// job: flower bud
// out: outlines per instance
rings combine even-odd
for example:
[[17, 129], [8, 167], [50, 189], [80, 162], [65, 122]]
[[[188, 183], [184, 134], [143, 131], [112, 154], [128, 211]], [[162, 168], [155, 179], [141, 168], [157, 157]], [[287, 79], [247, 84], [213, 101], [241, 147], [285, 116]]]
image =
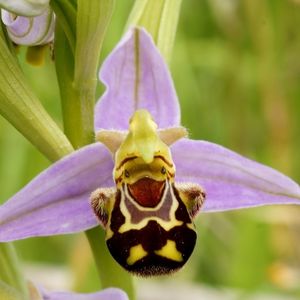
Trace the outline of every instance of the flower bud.
[[9, 36], [13, 42], [20, 45], [33, 46], [46, 44], [52, 41], [54, 37], [55, 19], [55, 15], [51, 9], [47, 9], [44, 13], [38, 16], [34, 17], [26, 17], [14, 15], [14, 14], [5, 10], [2, 10], [1, 15], [3, 23], [6, 25]]
[[3, 8], [17, 15], [32, 17], [32, 16], [36, 16], [40, 15], [48, 8], [49, 4], [49, 0], [0, 0], [0, 8]]

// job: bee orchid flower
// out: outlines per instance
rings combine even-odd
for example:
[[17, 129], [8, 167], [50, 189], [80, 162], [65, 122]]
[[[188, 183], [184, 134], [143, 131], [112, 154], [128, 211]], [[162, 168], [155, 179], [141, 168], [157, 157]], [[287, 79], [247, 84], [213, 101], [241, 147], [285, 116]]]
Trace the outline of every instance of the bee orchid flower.
[[221, 146], [207, 141], [187, 139], [186, 131], [180, 124], [180, 108], [170, 73], [164, 61], [148, 33], [143, 29], [133, 28], [125, 36], [105, 61], [100, 71], [100, 78], [106, 87], [106, 91], [95, 107], [95, 130], [97, 142], [77, 150], [54, 164], [40, 174], [10, 199], [0, 207], [0, 241], [4, 242], [31, 237], [73, 233], [83, 231], [100, 224], [105, 228], [108, 248], [115, 259], [127, 270], [144, 275], [153, 275], [171, 272], [180, 268], [192, 253], [195, 244], [196, 236], [193, 220], [200, 209], [204, 212], [224, 211], [271, 204], [300, 204], [300, 189], [297, 183], [274, 169], [248, 159]]

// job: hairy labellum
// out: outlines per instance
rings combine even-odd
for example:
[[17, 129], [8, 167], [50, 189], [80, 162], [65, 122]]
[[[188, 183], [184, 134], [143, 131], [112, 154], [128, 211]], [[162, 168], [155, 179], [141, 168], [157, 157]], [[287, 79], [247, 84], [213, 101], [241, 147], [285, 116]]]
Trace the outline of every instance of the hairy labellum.
[[[157, 126], [148, 112], [144, 110], [137, 110], [131, 119], [128, 134], [115, 133], [109, 136], [107, 132], [97, 137], [110, 149], [114, 149], [115, 160], [114, 177], [116, 188], [101, 188], [93, 192], [91, 199], [92, 206], [96, 215], [106, 231], [106, 242], [110, 252], [117, 262], [127, 270], [139, 275], [146, 276], [168, 274], [181, 268], [189, 258], [194, 248], [196, 241], [196, 233], [192, 219], [199, 210], [205, 198], [205, 194], [201, 187], [195, 184], [182, 184], [175, 183], [175, 168], [168, 145], [177, 139], [182, 137], [182, 128], [174, 129], [168, 129], [164, 132], [157, 132]], [[171, 138], [172, 134], [175, 138]]]

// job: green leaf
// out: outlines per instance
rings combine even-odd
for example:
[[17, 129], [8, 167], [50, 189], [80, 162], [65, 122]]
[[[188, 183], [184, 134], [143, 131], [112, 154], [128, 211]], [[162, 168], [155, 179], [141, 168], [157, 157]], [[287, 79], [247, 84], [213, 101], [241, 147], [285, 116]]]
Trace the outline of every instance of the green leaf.
[[75, 65], [74, 84], [77, 86], [89, 87], [90, 85], [94, 86], [97, 81], [97, 72], [102, 45], [106, 31], [112, 15], [115, 1], [111, 0], [91, 1], [93, 0], [78, 0], [77, 26], [75, 60]]
[[0, 114], [4, 117], [47, 157], [51, 160], [56, 160], [72, 151], [72, 147], [69, 141], [43, 107], [26, 82], [26, 79], [19, 66], [17, 61], [10, 51], [5, 41], [3, 32], [1, 30], [0, 35]]

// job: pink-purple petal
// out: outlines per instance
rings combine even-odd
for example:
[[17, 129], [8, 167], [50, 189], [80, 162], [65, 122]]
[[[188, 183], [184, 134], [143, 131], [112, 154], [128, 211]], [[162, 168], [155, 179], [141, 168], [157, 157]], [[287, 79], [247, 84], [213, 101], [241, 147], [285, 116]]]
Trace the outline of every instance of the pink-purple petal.
[[44, 290], [42, 290], [43, 300], [128, 300], [128, 297], [125, 292], [119, 289], [115, 288], [109, 288], [100, 292], [84, 294], [65, 292], [48, 292]]
[[113, 162], [110, 154], [106, 148], [99, 143], [96, 143], [85, 147], [60, 160], [41, 173], [26, 186], [0, 207], [0, 242], [10, 241], [29, 237], [71, 233], [82, 231], [98, 225], [89, 203], [89, 199], [90, 193], [98, 187], [108, 187], [113, 186], [112, 176]]
[[243, 157], [221, 146], [205, 141], [196, 141], [184, 139], [176, 143], [172, 146], [173, 159], [176, 166], [176, 182], [192, 182], [200, 184], [205, 190], [207, 195], [206, 201], [203, 208], [205, 212], [221, 211], [272, 204], [300, 204], [300, 186], [288, 177], [273, 169]]
[[130, 30], [104, 62], [100, 71], [100, 78], [106, 87], [106, 92], [98, 102], [96, 106], [95, 115], [95, 131], [103, 129], [127, 130], [129, 120], [135, 110], [143, 108], [149, 111], [160, 128], [176, 126], [180, 125], [180, 111], [175, 89], [167, 66], [155, 45], [150, 35], [143, 29], [134, 28]]

